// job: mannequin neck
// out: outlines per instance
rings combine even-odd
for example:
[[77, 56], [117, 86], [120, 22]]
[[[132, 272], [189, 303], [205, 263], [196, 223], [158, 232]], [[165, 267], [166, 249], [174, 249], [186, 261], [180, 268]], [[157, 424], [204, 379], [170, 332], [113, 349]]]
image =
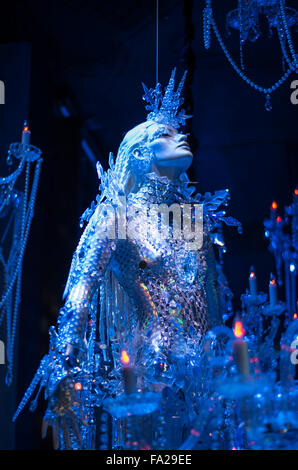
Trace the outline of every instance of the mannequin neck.
[[181, 159], [179, 159], [179, 163], [178, 165], [178, 160], [176, 161], [171, 161], [165, 162], [165, 161], [161, 163], [155, 161], [152, 165], [152, 172], [156, 173], [157, 176], [161, 177], [165, 176], [171, 181], [178, 179], [181, 175], [183, 173], [187, 171], [191, 163], [191, 161], [188, 157], [185, 161]]

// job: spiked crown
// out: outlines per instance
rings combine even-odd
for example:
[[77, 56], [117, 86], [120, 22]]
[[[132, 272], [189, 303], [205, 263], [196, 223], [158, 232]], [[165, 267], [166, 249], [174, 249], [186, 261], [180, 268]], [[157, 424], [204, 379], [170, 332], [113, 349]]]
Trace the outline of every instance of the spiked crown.
[[180, 127], [185, 125], [185, 120], [192, 116], [185, 115], [185, 111], [183, 109], [178, 112], [179, 107], [183, 104], [184, 99], [180, 96], [183, 88], [187, 72], [186, 70], [175, 92], [175, 78], [176, 68], [174, 68], [171, 74], [171, 76], [163, 96], [162, 87], [158, 82], [155, 88], [148, 89], [144, 83], [142, 83], [144, 91], [143, 100], [148, 103], [145, 107], [146, 110], [151, 112], [147, 115], [147, 120], [154, 121], [161, 124], [169, 125], [178, 130]]

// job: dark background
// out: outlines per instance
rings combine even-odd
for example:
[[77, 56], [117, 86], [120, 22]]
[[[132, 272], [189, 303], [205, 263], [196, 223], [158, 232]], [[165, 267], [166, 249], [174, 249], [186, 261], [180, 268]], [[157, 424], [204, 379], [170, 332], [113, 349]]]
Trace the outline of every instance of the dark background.
[[[145, 119], [141, 82], [151, 86], [155, 83], [155, 0], [98, 1], [92, 0], [10, 1], [1, 7], [0, 26], [0, 78], [6, 84], [6, 103], [0, 110], [1, 127], [0, 146], [3, 172], [7, 170], [3, 164], [9, 143], [19, 140], [24, 119], [29, 119], [32, 132], [32, 143], [42, 149], [44, 158], [35, 215], [25, 256], [17, 371], [17, 378], [13, 389], [5, 389], [3, 369], [0, 376], [1, 419], [0, 448], [36, 449], [50, 447], [50, 440], [40, 440], [41, 419], [45, 406], [42, 400], [35, 415], [25, 410], [14, 427], [10, 423], [10, 418], [48, 347], [48, 329], [56, 320], [71, 258], [79, 237], [79, 216], [95, 197], [98, 186], [94, 160], [100, 160], [106, 170], [109, 150], [115, 153], [125, 132]], [[203, 1], [177, 0], [160, 0], [159, 80], [163, 84], [167, 83], [172, 67], [177, 66], [180, 75], [186, 67], [189, 71], [185, 92], [187, 111], [194, 115], [189, 127], [195, 158], [189, 174], [197, 182], [200, 193], [229, 187], [232, 198], [228, 212], [243, 222], [244, 234], [239, 236], [233, 228], [225, 231], [228, 252], [225, 256], [225, 271], [235, 298], [235, 309], [239, 308], [239, 296], [246, 290], [249, 267], [254, 264], [260, 290], [266, 290], [270, 272], [275, 270], [274, 263], [263, 236], [263, 219], [268, 216], [271, 202], [275, 198], [281, 207], [289, 203], [297, 180], [298, 124], [298, 107], [290, 103], [290, 83], [295, 78], [294, 73], [272, 96], [273, 111], [265, 111], [265, 96], [253, 90], [238, 77], [227, 62], [214, 37], [209, 52], [203, 48], [202, 19]], [[246, 43], [245, 52], [248, 75], [262, 86], [271, 86], [282, 74], [281, 55], [276, 33], [269, 41], [264, 24], [263, 35], [256, 43]], [[230, 37], [225, 37], [225, 14], [237, 6], [236, 0], [215, 0], [213, 4], [218, 25], [234, 58], [239, 60], [239, 34], [234, 31]], [[82, 149], [83, 138], [94, 152], [88, 156]], [[71, 116], [63, 117], [61, 111], [67, 108]], [[298, 2], [293, 0], [286, 4], [298, 8]]]

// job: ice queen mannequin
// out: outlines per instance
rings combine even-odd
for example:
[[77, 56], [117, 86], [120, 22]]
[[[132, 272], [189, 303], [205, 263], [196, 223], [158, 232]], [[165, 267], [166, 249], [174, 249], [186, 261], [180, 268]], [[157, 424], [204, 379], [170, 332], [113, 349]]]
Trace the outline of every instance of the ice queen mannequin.
[[[147, 120], [128, 132], [120, 145], [115, 164], [110, 156], [110, 168], [105, 174], [99, 165], [100, 191], [96, 204], [86, 211], [83, 217], [87, 224], [73, 258], [64, 294], [64, 305], [60, 310], [57, 329], [51, 328], [49, 353], [43, 360], [18, 409], [17, 415], [28, 400], [38, 382], [44, 387], [48, 406], [43, 423], [43, 436], [52, 425], [54, 448], [96, 448], [86, 437], [89, 428], [96, 428], [94, 408], [101, 409], [107, 396], [116, 399], [123, 394], [123, 387], [121, 358], [124, 350], [132, 368], [135, 384], [133, 392], [141, 394], [151, 390], [162, 395], [157, 418], [153, 414], [150, 419], [150, 432], [147, 425], [147, 445], [152, 448], [178, 448], [189, 429], [196, 413], [196, 399], [201, 385], [193, 369], [198, 366], [202, 350], [201, 344], [208, 329], [220, 321], [215, 262], [213, 247], [219, 220], [237, 226], [236, 221], [218, 209], [227, 203], [229, 195], [226, 190], [204, 197], [194, 193], [186, 173], [192, 162], [193, 156], [185, 135], [179, 130], [186, 118], [183, 111], [178, 112], [185, 75], [175, 91], [175, 70], [163, 95], [160, 84], [154, 90], [144, 87], [148, 113]], [[180, 204], [204, 204], [203, 244], [197, 249], [187, 249], [184, 238], [162, 238], [152, 221], [145, 227], [146, 208], [151, 204]], [[119, 236], [119, 222], [115, 221], [115, 210], [122, 207], [125, 199], [126, 223], [133, 222], [133, 235]], [[126, 448], [119, 437], [113, 448]]]

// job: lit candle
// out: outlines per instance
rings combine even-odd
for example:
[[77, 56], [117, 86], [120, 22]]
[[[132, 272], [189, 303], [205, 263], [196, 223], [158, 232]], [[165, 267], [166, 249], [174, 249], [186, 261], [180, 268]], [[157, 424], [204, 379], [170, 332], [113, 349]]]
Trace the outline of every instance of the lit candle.
[[233, 342], [233, 348], [234, 358], [237, 368], [239, 374], [246, 376], [250, 375], [249, 362], [248, 349], [246, 341], [243, 338], [245, 331], [241, 320], [237, 319], [235, 322], [233, 330], [236, 338]]
[[249, 280], [250, 294], [253, 296], [257, 296], [257, 281], [253, 266], [250, 270]]
[[269, 285], [269, 293], [270, 305], [272, 306], [276, 305], [277, 301], [277, 284], [275, 279], [272, 273], [271, 273]]
[[25, 121], [22, 133], [22, 144], [30, 145], [30, 139], [31, 133], [29, 128], [27, 124], [27, 121]]
[[126, 394], [131, 394], [136, 392], [136, 377], [134, 373], [134, 368], [128, 364], [130, 364], [130, 358], [125, 350], [122, 350], [121, 355], [121, 363], [123, 364], [122, 369], [122, 374], [124, 385], [124, 389]]
[[276, 201], [273, 201], [271, 205], [271, 212], [270, 210], [271, 215], [271, 219], [275, 220], [276, 219], [276, 215], [277, 207], [278, 207]]

